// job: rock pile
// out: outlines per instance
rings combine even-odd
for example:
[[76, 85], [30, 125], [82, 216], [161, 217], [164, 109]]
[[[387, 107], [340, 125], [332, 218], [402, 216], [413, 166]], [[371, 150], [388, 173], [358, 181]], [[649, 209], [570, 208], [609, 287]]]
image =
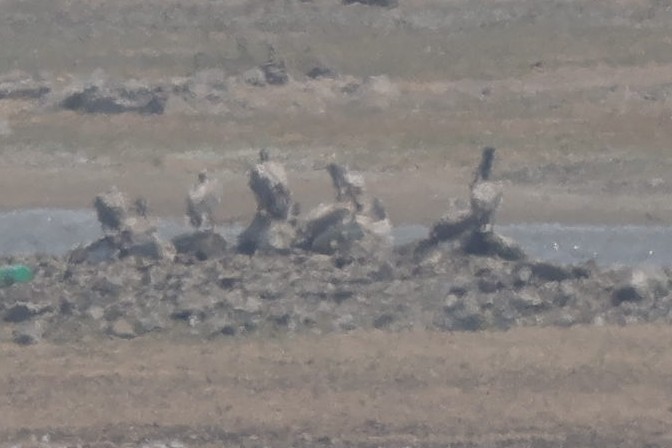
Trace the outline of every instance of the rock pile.
[[115, 186], [109, 191], [97, 196], [94, 201], [94, 206], [105, 237], [90, 244], [77, 248], [69, 254], [69, 263], [92, 263], [109, 262], [131, 256], [137, 256], [156, 260], [163, 259], [172, 260], [175, 254], [173, 246], [160, 240], [156, 234], [156, 226], [146, 215], [147, 210], [143, 199], [139, 199], [135, 202], [140, 206], [135, 208], [135, 214], [131, 214], [127, 198]]
[[279, 332], [306, 332], [319, 333], [360, 329], [426, 329], [472, 331], [530, 325], [623, 324], [642, 322], [672, 323], [672, 271], [661, 269], [623, 269], [600, 271], [595, 265], [563, 266], [528, 259], [517, 247], [493, 233], [493, 216], [501, 200], [501, 186], [490, 179], [494, 151], [486, 149], [472, 185], [470, 207], [437, 223], [428, 238], [415, 246], [393, 249], [390, 236], [390, 222], [380, 201], [367, 196], [361, 176], [338, 164], [329, 168], [337, 193], [336, 202], [319, 206], [302, 217], [296, 213], [283, 168], [262, 151], [259, 163], [251, 170], [250, 183], [259, 204], [257, 214], [233, 251], [212, 227], [196, 229], [167, 243], [157, 239], [145, 201], [137, 201], [134, 213], [124, 195], [115, 189], [96, 197], [94, 202], [105, 236], [92, 244], [74, 250], [67, 259], [35, 256], [23, 259], [5, 259], [4, 263], [27, 263], [35, 268], [35, 281], [0, 289], [0, 339], [28, 345], [42, 340], [67, 341], [106, 335], [126, 339], [153, 332], [208, 338], [256, 333], [270, 335]]

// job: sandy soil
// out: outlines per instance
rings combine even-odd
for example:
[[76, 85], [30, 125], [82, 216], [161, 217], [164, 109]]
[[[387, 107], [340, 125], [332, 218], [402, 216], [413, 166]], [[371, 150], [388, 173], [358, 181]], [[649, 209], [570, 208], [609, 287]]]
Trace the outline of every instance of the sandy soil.
[[517, 329], [504, 333], [464, 334], [367, 332], [314, 338], [304, 336], [273, 340], [222, 340], [207, 343], [150, 339], [65, 346], [40, 345], [26, 349], [9, 345], [1, 346], [0, 387], [1, 443], [20, 442], [41, 447], [44, 439], [56, 446], [105, 446], [179, 442], [187, 446], [423, 446], [668, 446], [672, 441], [671, 382], [672, 357], [666, 345], [672, 333], [667, 327], [644, 326], [627, 328]]

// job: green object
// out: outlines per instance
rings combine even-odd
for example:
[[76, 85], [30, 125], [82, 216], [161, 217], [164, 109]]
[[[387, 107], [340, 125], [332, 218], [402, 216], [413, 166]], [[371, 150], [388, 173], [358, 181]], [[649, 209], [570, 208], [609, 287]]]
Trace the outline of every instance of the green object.
[[30, 281], [34, 278], [34, 274], [31, 268], [27, 266], [23, 265], [14, 265], [10, 266], [0, 267], [0, 286], [7, 286], [11, 285], [15, 283], [25, 283]]

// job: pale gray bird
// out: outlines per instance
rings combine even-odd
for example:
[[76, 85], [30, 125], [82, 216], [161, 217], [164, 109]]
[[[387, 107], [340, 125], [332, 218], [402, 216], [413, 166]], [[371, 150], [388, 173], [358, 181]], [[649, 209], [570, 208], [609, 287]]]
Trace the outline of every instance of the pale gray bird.
[[250, 170], [249, 181], [248, 185], [254, 193], [257, 204], [257, 211], [265, 214], [269, 216], [273, 219], [282, 220], [287, 220], [293, 207], [293, 202], [291, 192], [288, 185], [287, 176], [283, 166], [279, 163], [275, 161], [271, 161], [267, 149], [262, 149], [259, 154], [259, 162]]
[[197, 181], [189, 191], [187, 197], [187, 216], [191, 225], [197, 229], [212, 229], [214, 226], [213, 214], [215, 209], [221, 202], [222, 193], [219, 183], [209, 177], [207, 171], [203, 170], [198, 175]]
[[326, 168], [332, 179], [333, 185], [337, 193], [337, 201], [351, 201], [359, 212], [363, 207], [360, 197], [364, 194], [365, 188], [364, 180], [363, 176], [359, 173], [351, 171], [346, 167], [335, 163], [330, 163]]
[[502, 201], [503, 195], [503, 188], [501, 183], [489, 180], [493, 166], [495, 149], [491, 147], [483, 148], [481, 161], [475, 173], [471, 186], [471, 195], [470, 199], [472, 214], [482, 231], [492, 231], [495, 213]]
[[108, 192], [97, 195], [94, 201], [94, 207], [96, 211], [98, 219], [105, 233], [124, 231], [128, 218], [128, 210], [125, 196], [114, 185]]

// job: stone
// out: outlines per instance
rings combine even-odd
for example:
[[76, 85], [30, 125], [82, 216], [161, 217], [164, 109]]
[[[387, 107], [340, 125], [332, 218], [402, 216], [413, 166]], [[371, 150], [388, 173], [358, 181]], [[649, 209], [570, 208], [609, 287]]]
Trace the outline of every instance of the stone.
[[114, 237], [108, 236], [95, 241], [87, 245], [81, 246], [74, 249], [69, 253], [68, 262], [74, 264], [87, 263], [94, 264], [112, 261], [119, 258], [120, 253], [120, 249]]
[[463, 242], [463, 249], [467, 254], [484, 256], [497, 257], [504, 259], [504, 260], [517, 261], [525, 260], [527, 257], [524, 251], [517, 243], [510, 239], [492, 232], [482, 232], [478, 231], [470, 234]]
[[168, 98], [167, 91], [161, 87], [154, 87], [142, 85], [135, 86], [127, 85], [112, 86], [98, 85], [92, 85], [76, 90], [65, 97], [60, 103], [60, 107], [67, 110], [90, 114], [117, 114], [131, 112], [146, 115], [158, 115], [163, 114]]
[[45, 81], [36, 79], [25, 73], [21, 72], [14, 72], [0, 77], [0, 100], [8, 99], [9, 100], [36, 100], [44, 97], [51, 92], [51, 86]]
[[134, 235], [130, 242], [123, 247], [120, 252], [120, 257], [136, 257], [154, 260], [167, 260], [171, 261], [175, 258], [176, 251], [173, 245], [160, 240], [156, 235], [149, 234]]
[[172, 243], [177, 253], [180, 254], [192, 256], [200, 260], [216, 259], [224, 256], [227, 252], [228, 245], [226, 241], [220, 234], [209, 231], [197, 231], [197, 232], [181, 234], [172, 239]]
[[113, 336], [124, 339], [131, 339], [137, 336], [134, 326], [125, 319], [121, 318], [114, 321], [108, 328], [108, 333]]
[[307, 77], [312, 79], [331, 78], [336, 78], [337, 76], [336, 72], [331, 69], [327, 67], [321, 66], [315, 66], [309, 70], [306, 74]]
[[560, 282], [575, 278], [576, 273], [573, 267], [555, 264], [547, 262], [535, 262], [528, 265], [531, 270], [533, 276], [538, 279], [545, 282]]
[[472, 229], [474, 225], [474, 221], [471, 213], [469, 210], [452, 209], [431, 227], [429, 238], [433, 243], [455, 239], [461, 236]]
[[4, 319], [7, 322], [12, 322], [16, 323], [28, 320], [45, 313], [53, 311], [53, 307], [48, 304], [38, 304], [30, 302], [17, 302], [7, 308], [5, 312]]
[[668, 282], [667, 276], [662, 270], [655, 268], [650, 268], [646, 270], [642, 269], [634, 269], [630, 271], [628, 278], [615, 288], [612, 293], [612, 305], [617, 306], [625, 302], [636, 302], [663, 297], [669, 293]]
[[289, 78], [284, 61], [270, 60], [263, 64], [262, 64], [260, 68], [264, 75], [265, 80], [267, 84], [275, 86], [283, 85], [288, 84]]
[[287, 253], [292, 248], [296, 238], [296, 230], [292, 224], [287, 221], [281, 220], [275, 220], [263, 213], [257, 213], [250, 224], [238, 237], [237, 252], [250, 255], [258, 252], [263, 253]]
[[13, 342], [20, 345], [33, 345], [39, 343], [42, 339], [44, 332], [43, 323], [40, 321], [29, 321], [21, 323], [13, 332], [12, 335]]
[[267, 85], [265, 73], [262, 69], [258, 67], [253, 68], [246, 71], [242, 74], [242, 78], [245, 83], [257, 87], [263, 87]]

